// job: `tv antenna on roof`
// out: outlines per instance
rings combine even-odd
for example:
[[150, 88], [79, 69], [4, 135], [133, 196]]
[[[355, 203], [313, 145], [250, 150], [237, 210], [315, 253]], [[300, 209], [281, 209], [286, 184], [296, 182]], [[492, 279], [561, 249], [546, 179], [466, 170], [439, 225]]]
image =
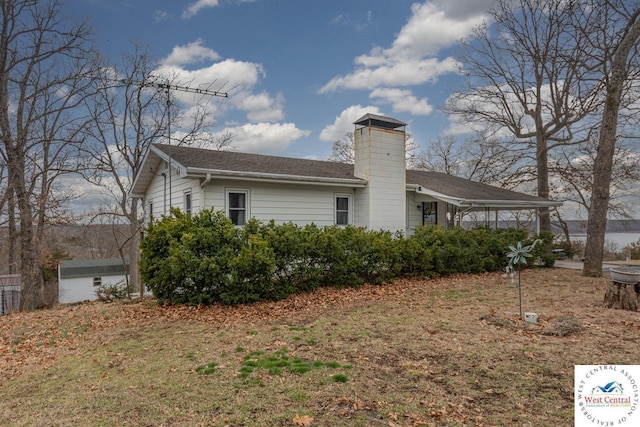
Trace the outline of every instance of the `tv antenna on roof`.
[[[205, 96], [228, 98], [228, 92], [224, 92], [196, 87], [186, 86], [173, 84], [169, 82], [164, 83], [155, 81], [141, 81], [129, 79], [121, 79], [119, 82], [123, 85], [136, 85], [140, 87], [144, 87], [155, 88], [165, 93], [167, 97], [166, 103], [167, 111], [167, 129], [168, 135], [167, 137], [169, 150], [168, 157], [169, 181], [169, 208], [172, 208], [172, 176], [171, 163], [172, 159], [171, 150], [172, 145], [171, 144], [171, 91], [177, 91], [195, 94]], [[165, 215], [166, 213], [166, 206], [164, 206]]]

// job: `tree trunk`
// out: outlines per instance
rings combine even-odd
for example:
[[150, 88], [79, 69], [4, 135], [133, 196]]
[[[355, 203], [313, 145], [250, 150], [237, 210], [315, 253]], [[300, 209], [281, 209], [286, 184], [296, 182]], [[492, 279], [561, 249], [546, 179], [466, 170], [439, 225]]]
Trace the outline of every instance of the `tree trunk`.
[[140, 258], [140, 229], [138, 215], [139, 198], [133, 198], [131, 202], [131, 208], [129, 218], [129, 233], [130, 237], [129, 244], [129, 276], [132, 289], [139, 290], [141, 299], [144, 295], [144, 284], [142, 284], [139, 275], [139, 268], [138, 266]]
[[18, 274], [19, 268], [17, 260], [18, 246], [18, 234], [16, 224], [16, 211], [15, 200], [13, 192], [13, 188], [11, 182], [11, 170], [9, 173], [7, 191], [9, 192], [7, 205], [8, 209], [8, 260], [9, 274]]
[[639, 285], [627, 284], [623, 284], [614, 282], [610, 282], [607, 287], [604, 298], [604, 307], [609, 308], [620, 309], [632, 311], [637, 311], [638, 307], [638, 289]]
[[613, 158], [616, 144], [616, 140], [618, 116], [625, 82], [628, 77], [627, 63], [629, 55], [640, 36], [640, 21], [636, 21], [640, 13], [638, 9], [629, 21], [628, 30], [617, 47], [612, 63], [608, 82], [598, 147], [594, 164], [593, 185], [589, 215], [583, 272], [583, 276], [596, 277], [602, 277], [603, 252], [613, 164]]
[[34, 234], [33, 217], [33, 212], [24, 174], [25, 166], [25, 154], [22, 148], [27, 144], [21, 143], [21, 137], [16, 146], [8, 147], [6, 151], [9, 168], [9, 172], [12, 176], [11, 180], [14, 200], [19, 214], [19, 222], [20, 268], [23, 284], [20, 310], [33, 310], [43, 305], [44, 289], [43, 278], [38, 257], [38, 247]]
[[[536, 152], [537, 184], [537, 196], [545, 198], [549, 198], [549, 176], [547, 139], [541, 135], [537, 135]], [[550, 211], [548, 207], [544, 207], [538, 209], [540, 231], [546, 231], [551, 232], [551, 224]]]

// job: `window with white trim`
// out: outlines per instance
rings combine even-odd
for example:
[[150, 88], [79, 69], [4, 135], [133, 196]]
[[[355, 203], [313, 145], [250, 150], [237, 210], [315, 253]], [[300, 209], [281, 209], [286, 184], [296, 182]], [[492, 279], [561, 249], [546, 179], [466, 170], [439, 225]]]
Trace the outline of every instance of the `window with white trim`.
[[150, 221], [153, 217], [153, 202], [149, 202], [148, 207], [148, 217]]
[[337, 194], [335, 197], [335, 225], [350, 225], [351, 203], [351, 195]]
[[191, 215], [192, 211], [192, 194], [190, 190], [184, 192], [184, 211], [187, 215]]
[[234, 225], [243, 226], [246, 222], [249, 215], [248, 209], [249, 203], [249, 190], [241, 190], [229, 189], [227, 192], [227, 215], [231, 220]]
[[433, 224], [437, 224], [437, 202], [422, 202], [422, 213], [423, 217], [422, 224], [425, 225]]
[[94, 277], [93, 280], [93, 286], [98, 287], [102, 285], [102, 277]]

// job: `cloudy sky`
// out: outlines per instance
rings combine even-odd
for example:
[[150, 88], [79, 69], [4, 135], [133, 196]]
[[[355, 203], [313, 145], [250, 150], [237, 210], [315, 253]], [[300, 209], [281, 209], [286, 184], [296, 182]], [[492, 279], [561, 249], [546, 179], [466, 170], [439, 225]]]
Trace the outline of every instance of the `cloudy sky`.
[[[219, 133], [230, 132], [234, 135], [234, 148], [238, 151], [323, 159], [330, 155], [332, 142], [353, 130], [353, 121], [368, 112], [390, 116], [408, 123], [408, 130], [419, 145], [425, 146], [436, 137], [453, 131], [448, 120], [439, 110], [445, 100], [460, 83], [456, 63], [451, 55], [457, 41], [483, 21], [485, 12], [493, 0], [430, 0], [419, 2], [408, 0], [141, 0], [67, 0], [66, 12], [74, 17], [88, 17], [93, 25], [99, 50], [115, 59], [133, 50], [133, 43], [147, 45], [160, 62], [162, 71], [177, 72], [183, 85], [229, 92], [229, 98], [209, 100]], [[195, 100], [192, 94], [174, 92], [175, 99], [186, 107]]]

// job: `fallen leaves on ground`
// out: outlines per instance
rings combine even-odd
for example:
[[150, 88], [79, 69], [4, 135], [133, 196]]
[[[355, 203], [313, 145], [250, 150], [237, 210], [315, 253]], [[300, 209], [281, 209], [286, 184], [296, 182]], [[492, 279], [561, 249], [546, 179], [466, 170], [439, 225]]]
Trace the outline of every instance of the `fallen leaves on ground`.
[[[495, 417], [503, 408], [496, 402], [503, 402], [511, 380], [519, 375], [524, 383], [539, 384], [539, 378], [514, 369], [502, 373], [503, 362], [517, 361], [519, 367], [544, 366], [545, 375], [558, 381], [572, 374], [566, 366], [550, 364], [557, 355], [549, 350], [587, 339], [597, 349], [615, 334], [626, 345], [636, 342], [640, 321], [635, 313], [616, 312], [615, 320], [603, 321], [603, 314], [612, 313], [600, 307], [605, 279], [582, 278], [578, 272], [532, 270], [522, 279], [525, 309], [539, 312], [538, 324], [526, 324], [518, 314], [517, 291], [500, 274], [460, 275], [437, 279], [402, 279], [386, 285], [339, 289], [329, 288], [290, 297], [286, 300], [233, 307], [218, 305], [204, 307], [159, 305], [153, 298], [132, 302], [92, 303], [62, 306], [50, 310], [28, 313], [16, 313], [0, 317], [0, 382], [52, 364], [58, 357], [88, 353], [109, 343], [128, 338], [151, 328], [159, 329], [179, 326], [177, 334], [190, 329], [188, 325], [205, 325], [208, 330], [237, 328], [246, 342], [253, 340], [252, 329], [269, 323], [310, 327], [321, 317], [349, 311], [383, 313], [385, 319], [411, 312], [416, 323], [407, 341], [415, 344], [396, 344], [391, 353], [380, 350], [390, 335], [402, 332], [405, 325], [399, 321], [385, 331], [374, 321], [363, 330], [379, 341], [377, 345], [354, 347], [347, 353], [348, 344], [359, 339], [361, 330], [344, 330], [337, 322], [328, 326], [334, 332], [321, 349], [336, 358], [354, 362], [355, 368], [368, 364], [390, 383], [370, 377], [368, 387], [349, 397], [322, 398], [319, 404], [305, 402], [295, 417], [287, 415], [286, 422], [301, 426], [322, 423], [323, 414], [330, 413], [333, 419], [367, 419], [378, 425], [416, 426], [421, 425], [495, 425]], [[102, 375], [114, 377], [128, 362], [127, 356], [119, 351], [109, 351], [92, 360], [103, 369]], [[388, 387], [402, 377], [411, 393], [402, 398], [388, 400], [370, 391], [372, 386]], [[514, 425], [530, 416], [536, 407], [527, 400], [515, 404], [516, 413], [505, 418]], [[503, 349], [490, 360], [466, 354], [486, 347]], [[303, 340], [292, 345], [293, 349], [313, 353], [321, 347], [308, 346]], [[545, 380], [531, 390], [531, 396], [550, 394]], [[287, 342], [275, 339], [263, 344], [263, 349], [281, 349]], [[563, 412], [570, 404], [570, 391], [566, 386], [557, 395], [569, 397], [559, 403]], [[412, 389], [414, 381], [430, 387]], [[492, 376], [498, 383], [484, 381], [487, 375]], [[436, 391], [447, 398], [434, 398]]]
[[[75, 350], [84, 339], [96, 339], [96, 332], [104, 332], [105, 341], [112, 327], [140, 327], [163, 320], [175, 320], [214, 323], [221, 326], [243, 322], [249, 324], [284, 318], [293, 314], [315, 313], [328, 308], [338, 306], [356, 306], [383, 300], [389, 301], [400, 299], [410, 304], [411, 296], [422, 297], [428, 295], [433, 296], [436, 306], [456, 309], [455, 299], [446, 297], [445, 290], [466, 290], [475, 285], [500, 280], [498, 273], [487, 273], [480, 275], [455, 275], [433, 280], [416, 278], [410, 279], [399, 279], [390, 284], [380, 285], [366, 285], [356, 288], [323, 288], [313, 292], [294, 295], [283, 301], [262, 302], [249, 305], [229, 306], [216, 304], [211, 306], [161, 305], [152, 299], [130, 302], [95, 302], [73, 305], [65, 305], [52, 309], [26, 313], [14, 313], [1, 317], [0, 328], [0, 380], [19, 375], [27, 369], [45, 367], [55, 361], [57, 353], [62, 350]], [[517, 324], [517, 320], [496, 318], [496, 309], [491, 307], [488, 315], [482, 319], [498, 327]], [[558, 280], [559, 274], [553, 274], [554, 270], [541, 270], [535, 274], [553, 275], [552, 280]], [[514, 332], [521, 334], [532, 333], [519, 327]], [[557, 335], [567, 335], [566, 330]]]
[[293, 419], [293, 421], [297, 426], [306, 427], [311, 427], [313, 423], [314, 419], [313, 417], [307, 415], [303, 415], [301, 416], [297, 414], [296, 415]]

